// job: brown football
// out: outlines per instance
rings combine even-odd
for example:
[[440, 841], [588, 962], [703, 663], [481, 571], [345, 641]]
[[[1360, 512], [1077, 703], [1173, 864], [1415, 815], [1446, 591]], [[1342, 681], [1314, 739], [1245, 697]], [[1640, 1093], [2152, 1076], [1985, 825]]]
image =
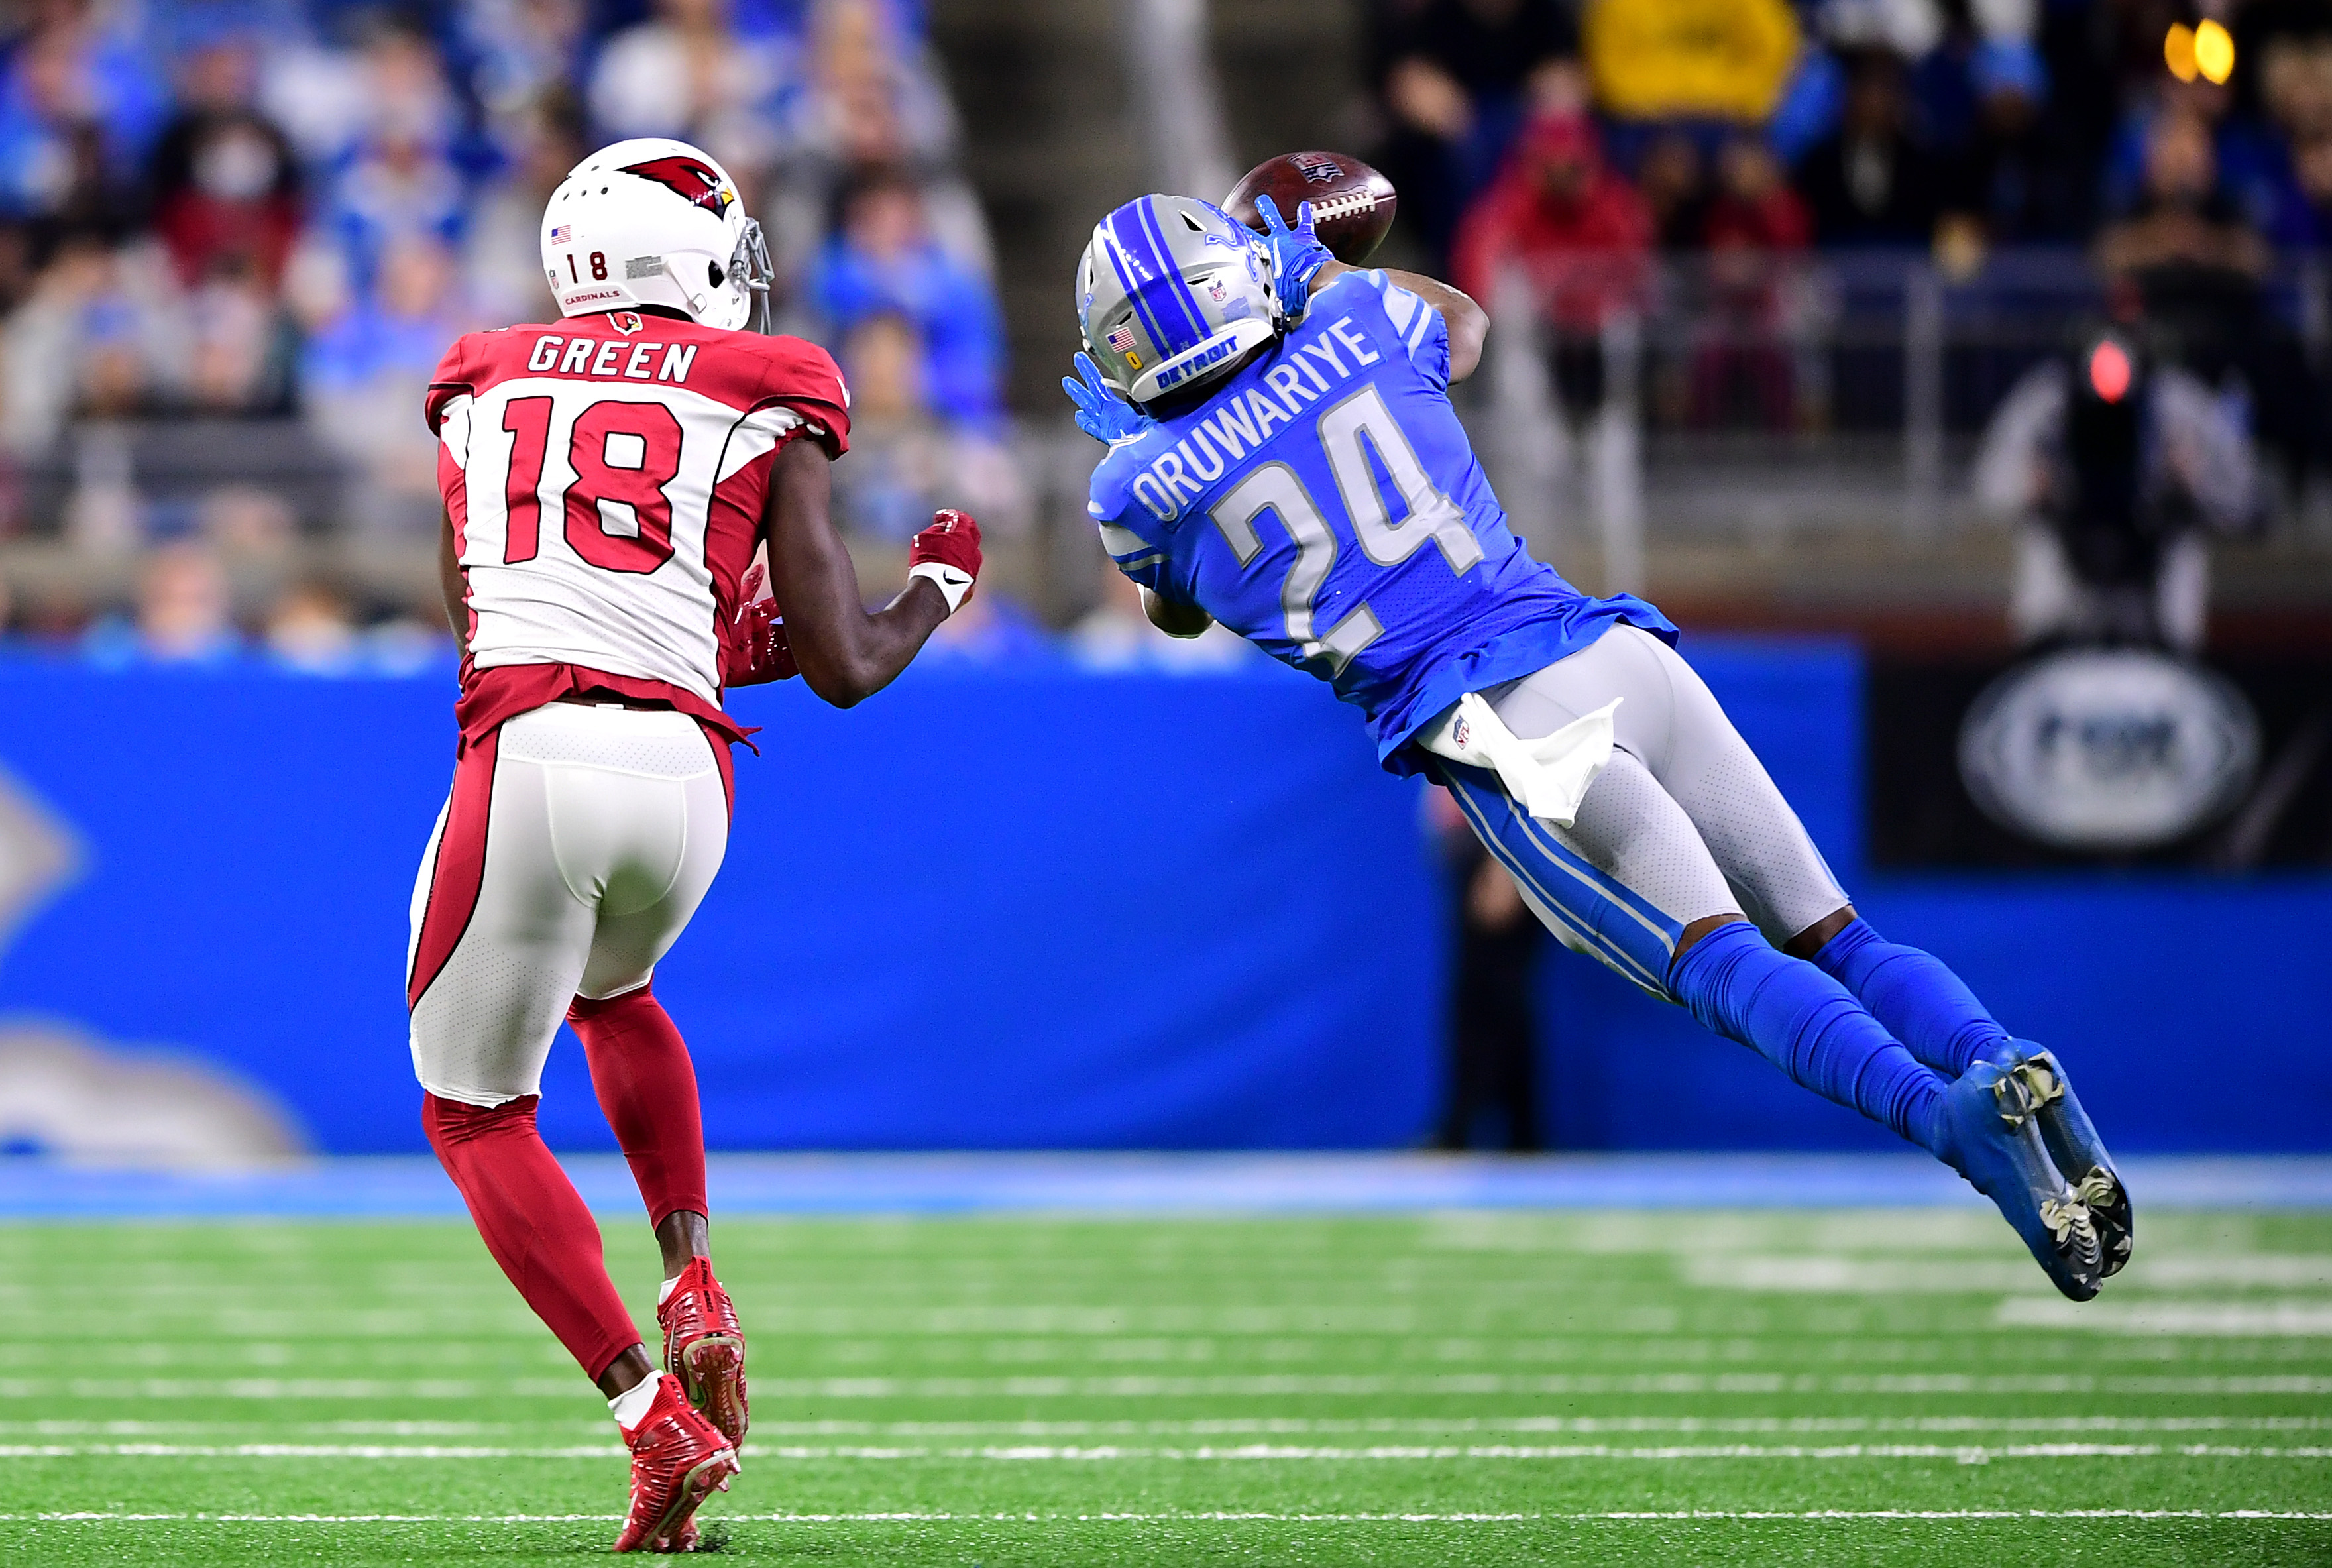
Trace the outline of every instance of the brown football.
[[1246, 174], [1222, 204], [1234, 219], [1259, 232], [1265, 228], [1255, 204], [1257, 196], [1268, 193], [1284, 218], [1293, 225], [1300, 201], [1312, 203], [1318, 237], [1339, 261], [1359, 265], [1378, 247], [1392, 221], [1399, 201], [1393, 186], [1382, 174], [1357, 159], [1336, 152], [1305, 151], [1275, 157]]

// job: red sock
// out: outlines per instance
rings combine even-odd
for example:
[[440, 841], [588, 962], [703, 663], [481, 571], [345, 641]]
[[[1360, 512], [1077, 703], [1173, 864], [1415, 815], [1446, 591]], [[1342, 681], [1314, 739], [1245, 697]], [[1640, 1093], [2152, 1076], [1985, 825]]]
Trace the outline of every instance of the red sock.
[[530, 1305], [595, 1381], [623, 1351], [641, 1342], [640, 1333], [605, 1272], [600, 1231], [584, 1202], [543, 1143], [535, 1125], [539, 1095], [524, 1096], [492, 1108], [479, 1108], [424, 1094], [423, 1124], [442, 1164], [463, 1196], [490, 1252]]
[[602, 1001], [576, 998], [567, 1017], [582, 1042], [597, 1098], [632, 1170], [654, 1226], [678, 1211], [708, 1214], [705, 1162], [698, 1089], [691, 1059], [679, 1032], [647, 985]]

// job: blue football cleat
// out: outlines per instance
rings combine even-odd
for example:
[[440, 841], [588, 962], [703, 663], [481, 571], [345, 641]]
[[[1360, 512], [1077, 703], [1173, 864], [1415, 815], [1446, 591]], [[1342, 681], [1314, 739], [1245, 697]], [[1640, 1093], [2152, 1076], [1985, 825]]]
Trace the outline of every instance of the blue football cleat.
[[1977, 1061], [1945, 1090], [1944, 1114], [1947, 1144], [1946, 1162], [1993, 1200], [2062, 1295], [2079, 1302], [2098, 1295], [2103, 1272], [2100, 1246], [2088, 1207], [2050, 1162], [2023, 1079], [1992, 1061]]
[[2023, 1087], [2050, 1158], [2089, 1209], [2102, 1249], [2102, 1276], [2110, 1276], [2127, 1265], [2134, 1249], [2134, 1213], [2127, 1191], [2097, 1132], [2054, 1055], [2031, 1042], [2013, 1039], [1993, 1051], [1988, 1060], [2018, 1079]]

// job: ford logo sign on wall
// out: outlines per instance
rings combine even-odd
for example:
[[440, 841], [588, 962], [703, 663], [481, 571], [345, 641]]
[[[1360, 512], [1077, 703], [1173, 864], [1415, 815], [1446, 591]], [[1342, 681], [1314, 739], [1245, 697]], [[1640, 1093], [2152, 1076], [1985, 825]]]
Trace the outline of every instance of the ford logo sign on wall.
[[2174, 842], [2227, 809], [2247, 789], [2257, 768], [2258, 722], [2248, 701], [2224, 677], [2149, 650], [2089, 650], [2058, 653], [2006, 672], [1985, 689], [1973, 705], [1961, 731], [1958, 764], [1967, 789], [1986, 815], [2011, 829], [2060, 848], [2097, 851], [2142, 850]]

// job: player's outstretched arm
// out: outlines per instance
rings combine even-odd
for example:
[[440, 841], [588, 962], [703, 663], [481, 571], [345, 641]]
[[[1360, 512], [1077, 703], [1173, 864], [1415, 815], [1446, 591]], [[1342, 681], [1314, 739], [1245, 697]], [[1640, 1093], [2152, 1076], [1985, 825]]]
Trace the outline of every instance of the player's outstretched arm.
[[[1448, 330], [1450, 382], [1463, 381], [1478, 368], [1489, 325], [1487, 314], [1469, 295], [1444, 282], [1421, 274], [1393, 269], [1384, 269], [1387, 277], [1394, 283], [1419, 295], [1440, 312]], [[1315, 292], [1342, 273], [1360, 270], [1333, 260], [1321, 268], [1311, 284]]]
[[864, 609], [854, 564], [831, 521], [829, 459], [815, 440], [796, 440], [780, 449], [776, 459], [764, 521], [774, 595], [783, 607], [788, 641], [803, 679], [819, 697], [838, 707], [850, 707], [887, 685], [909, 664], [935, 628], [970, 592], [980, 562], [977, 523], [960, 513], [947, 513], [917, 538], [913, 556], [918, 570], [929, 562], [934, 569], [914, 578], [898, 598], [872, 615]]

